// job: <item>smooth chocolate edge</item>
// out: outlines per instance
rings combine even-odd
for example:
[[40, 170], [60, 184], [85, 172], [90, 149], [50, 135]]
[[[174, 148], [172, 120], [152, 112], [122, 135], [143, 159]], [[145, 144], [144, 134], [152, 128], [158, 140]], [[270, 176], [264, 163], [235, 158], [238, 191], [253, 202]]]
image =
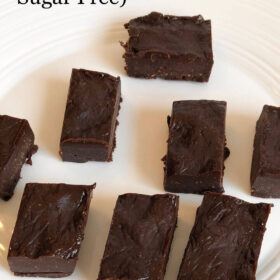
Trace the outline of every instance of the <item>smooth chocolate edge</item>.
[[198, 192], [190, 191], [183, 191], [185, 192], [181, 191], [175, 190], [168, 187], [164, 186], [164, 190], [167, 192], [181, 194], [190, 194], [203, 195], [208, 192], [216, 193], [219, 194], [223, 194], [225, 191], [223, 186], [214, 188], [210, 190], [211, 189], [208, 189], [204, 191], [196, 191]]
[[55, 273], [55, 272], [53, 273], [14, 273], [15, 276], [26, 277], [35, 277], [52, 278], [61, 278], [70, 276], [73, 272], [71, 273], [63, 273], [59, 272]]

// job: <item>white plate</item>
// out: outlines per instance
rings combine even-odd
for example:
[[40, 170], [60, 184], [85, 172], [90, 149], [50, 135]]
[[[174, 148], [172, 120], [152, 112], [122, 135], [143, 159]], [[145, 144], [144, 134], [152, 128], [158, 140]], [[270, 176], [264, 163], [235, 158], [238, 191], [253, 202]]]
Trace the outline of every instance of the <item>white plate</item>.
[[[280, 4], [278, 0], [243, 0], [213, 1], [161, 0], [138, 1], [129, 0], [124, 8], [92, 6], [77, 6], [74, 0], [71, 5], [48, 10], [27, 6], [19, 7], [15, 1], [2, 0], [0, 4], [0, 93], [0, 114], [7, 114], [28, 119], [34, 131], [40, 150], [33, 158], [33, 166], [24, 166], [14, 197], [8, 202], [0, 202], [0, 279], [14, 279], [6, 260], [7, 251], [24, 186], [28, 182], [59, 182], [83, 184], [98, 183], [97, 188], [94, 192], [86, 233], [75, 272], [69, 279], [96, 280], [117, 195], [129, 192], [135, 192], [148, 194], [163, 193], [163, 167], [161, 159], [166, 152], [166, 140], [168, 136], [166, 117], [171, 111], [172, 101], [183, 99], [212, 99], [228, 101], [227, 126], [226, 133], [231, 155], [226, 164], [224, 183], [226, 193], [253, 202], [274, 202], [275, 206], [269, 219], [259, 261], [257, 280], [280, 280], [279, 253], [280, 230], [279, 223], [280, 208], [277, 200], [256, 199], [250, 196], [249, 177], [255, 124], [264, 104], [280, 105], [279, 46], [280, 37], [279, 18]], [[129, 78], [124, 73], [123, 50], [117, 41], [128, 39], [123, 25], [131, 18], [149, 13], [154, 10], [177, 15], [195, 15], [200, 13], [206, 18], [212, 19], [215, 62], [209, 84], [156, 80], [145, 80]], [[57, 155], [70, 74], [73, 67], [85, 68], [102, 71], [121, 76], [124, 102], [119, 117], [120, 125], [117, 130], [117, 146], [112, 163], [89, 163], [83, 164], [63, 163]], [[175, 280], [194, 220], [196, 208], [200, 205], [202, 197], [194, 195], [180, 195], [179, 225], [176, 231], [165, 280]]]

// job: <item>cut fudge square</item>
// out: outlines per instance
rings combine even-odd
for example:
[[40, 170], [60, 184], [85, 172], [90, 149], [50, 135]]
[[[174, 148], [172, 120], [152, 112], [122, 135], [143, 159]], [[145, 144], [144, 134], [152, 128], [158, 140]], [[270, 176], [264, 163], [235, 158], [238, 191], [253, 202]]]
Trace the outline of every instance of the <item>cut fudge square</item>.
[[208, 193], [204, 196], [203, 201], [197, 212], [195, 221], [183, 259], [177, 280], [184, 280], [188, 279], [195, 280], [212, 280], [216, 279], [227, 280], [256, 280], [255, 275], [266, 224], [272, 205], [264, 203], [252, 204], [233, 197], [220, 194]]
[[202, 100], [191, 100], [187, 101], [177, 101], [173, 103], [173, 108], [171, 118], [168, 118], [169, 134], [167, 155], [163, 159], [165, 166], [164, 186], [166, 191], [173, 192], [202, 194], [207, 191], [217, 192], [219, 193], [224, 192], [223, 185], [224, 163], [225, 158], [229, 156], [229, 151], [225, 146], [225, 130], [226, 102], [222, 101]]
[[62, 277], [67, 276], [73, 273], [78, 257], [80, 247], [84, 237], [84, 232], [87, 221], [92, 192], [95, 185], [90, 186], [78, 185], [54, 184], [45, 184], [31, 183], [26, 185], [21, 202], [15, 227], [10, 244], [8, 255], [8, 260], [11, 270], [14, 274], [19, 276], [50, 277]]
[[265, 105], [258, 121], [257, 121], [255, 138], [254, 143], [254, 148], [251, 171], [251, 188], [253, 196], [268, 198], [280, 198], [280, 107], [271, 106]]
[[62, 132], [60, 144], [60, 154], [63, 161], [78, 162], [80, 163], [90, 161], [112, 161], [112, 154], [116, 144], [115, 135], [116, 127], [118, 124], [117, 117], [119, 112], [121, 99], [121, 84], [120, 77], [116, 78], [108, 74], [81, 69], [73, 69], [71, 79]]
[[130, 20], [125, 26], [129, 34], [129, 39], [126, 44], [122, 43], [125, 49], [124, 58], [126, 62], [126, 70], [128, 75], [133, 77], [152, 78], [160, 78], [174, 80], [183, 80], [203, 82], [207, 82], [209, 78], [213, 64], [211, 25], [211, 20], [204, 20], [201, 15], [192, 17], [183, 17], [164, 15], [154, 12], [149, 15]]
[[140, 279], [163, 280], [169, 255], [170, 248], [177, 222], [179, 198], [178, 196], [169, 194], [152, 196], [137, 194], [127, 194], [119, 196], [115, 209], [110, 230], [101, 264], [98, 280], [120, 279]]
[[34, 143], [34, 135], [32, 130], [27, 120], [13, 117], [5, 115], [0, 115], [0, 197], [5, 200], [9, 200], [13, 196], [14, 190], [18, 181], [20, 177], [21, 170], [24, 163], [32, 164], [31, 160], [31, 156], [37, 151], [38, 147]]

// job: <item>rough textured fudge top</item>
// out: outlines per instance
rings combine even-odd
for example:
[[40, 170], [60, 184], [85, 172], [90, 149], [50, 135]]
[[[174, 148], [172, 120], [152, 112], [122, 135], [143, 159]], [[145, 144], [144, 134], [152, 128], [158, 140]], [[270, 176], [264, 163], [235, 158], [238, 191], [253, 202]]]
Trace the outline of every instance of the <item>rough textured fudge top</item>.
[[14, 149], [16, 144], [24, 129], [28, 124], [27, 120], [21, 119], [16, 118], [5, 115], [1, 115], [0, 118], [0, 168], [2, 168], [6, 164], [10, 157], [10, 156]]
[[84, 234], [84, 229], [86, 222], [92, 190], [95, 186], [86, 186], [58, 184], [27, 184], [23, 195], [13, 236], [10, 245], [9, 253], [8, 257], [23, 256], [30, 258], [37, 258], [41, 256], [56, 256], [65, 259], [72, 259], [77, 257]]
[[125, 25], [129, 32], [130, 38], [128, 43], [129, 51], [137, 53], [144, 51], [145, 52], [157, 52], [178, 55], [187, 55], [201, 58], [212, 57], [211, 20], [204, 20], [202, 16], [186, 17], [169, 16], [169, 15], [164, 16], [159, 13], [154, 12], [146, 16], [134, 19]]
[[274, 174], [280, 172], [280, 140], [279, 142], [280, 136], [280, 108], [272, 106], [265, 105], [262, 112], [261, 116], [257, 124], [257, 134], [261, 134], [260, 137], [259, 150], [260, 148], [259, 155], [259, 166], [264, 173], [269, 174]]
[[120, 79], [104, 73], [96, 72], [80, 69], [73, 69], [67, 103], [61, 139], [62, 142], [72, 139], [70, 141], [81, 140], [89, 141], [93, 138], [95, 142], [98, 141], [108, 143], [110, 139], [110, 135], [113, 119], [118, 92], [120, 91]]
[[169, 135], [167, 161], [167, 176], [174, 175], [186, 175], [191, 176], [223, 170], [225, 138], [225, 124], [226, 102], [220, 101], [197, 100], [193, 101], [178, 101], [173, 103], [173, 110], [169, 125]]
[[202, 204], [198, 209], [195, 224], [190, 236], [190, 238], [181, 267], [178, 279], [207, 280], [219, 279], [224, 280], [234, 279], [239, 280], [243, 279], [250, 280], [255, 280], [255, 274], [257, 263], [266, 223], [272, 205], [263, 203], [253, 204], [228, 196], [217, 194], [207, 193], [204, 197]]
[[178, 196], [168, 194], [151, 196], [135, 194], [128, 194], [119, 196], [116, 206], [101, 266], [100, 274], [98, 279], [149, 279], [153, 280], [162, 279], [165, 272], [165, 267], [168, 255], [168, 244], [172, 239], [173, 231], [176, 225], [179, 200]]

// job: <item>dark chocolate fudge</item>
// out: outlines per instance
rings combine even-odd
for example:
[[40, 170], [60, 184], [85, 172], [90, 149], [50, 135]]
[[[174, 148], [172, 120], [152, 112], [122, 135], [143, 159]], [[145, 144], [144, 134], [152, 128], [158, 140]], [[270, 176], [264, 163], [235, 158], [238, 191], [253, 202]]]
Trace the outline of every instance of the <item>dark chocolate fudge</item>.
[[179, 197], [171, 194], [150, 196], [137, 194], [126, 194], [119, 197], [115, 208], [111, 226], [102, 262], [98, 280], [112, 279], [116, 280], [125, 279], [141, 280], [139, 279], [160, 280], [164, 279], [165, 272], [172, 240], [177, 221]]
[[167, 154], [164, 158], [165, 168], [164, 186], [166, 191], [173, 192], [202, 194], [206, 191], [211, 191], [220, 193], [224, 192], [223, 185], [224, 159], [229, 155], [229, 151], [225, 146], [225, 128], [226, 102], [220, 101], [198, 100], [192, 100], [190, 101], [177, 101], [173, 103], [172, 116], [168, 118], [169, 131], [168, 148]]
[[265, 227], [272, 205], [263, 203], [253, 204], [240, 200], [234, 197], [211, 193], [207, 193], [204, 197], [202, 205], [198, 208], [195, 221], [183, 259], [178, 276], [178, 280], [184, 280], [188, 279], [195, 280], [212, 280], [216, 279], [225, 280], [255, 280], [255, 274], [264, 233], [266, 229]]
[[128, 75], [133, 77], [152, 78], [161, 78], [173, 80], [184, 80], [202, 82], [207, 82], [209, 78], [213, 64], [212, 42], [211, 29], [211, 21], [203, 19], [202, 15], [191, 17], [165, 16], [159, 13], [154, 12], [146, 16], [133, 19], [126, 24], [124, 28], [128, 29], [129, 39], [126, 44], [122, 44], [126, 50], [124, 56], [126, 63], [126, 70]]
[[60, 153], [63, 161], [79, 162], [80, 163], [90, 161], [112, 161], [112, 153], [115, 147], [115, 132], [117, 124], [117, 116], [119, 112], [121, 99], [121, 83], [120, 79], [104, 73], [97, 72], [80, 69], [73, 69], [67, 103], [62, 132], [60, 146]]
[[12, 272], [19, 276], [58, 277], [62, 277], [67, 276], [73, 273], [78, 257], [80, 247], [84, 237], [84, 231], [87, 221], [91, 198], [92, 190], [95, 186], [56, 184], [41, 184], [33, 183], [26, 185], [19, 210], [17, 220], [12, 238], [10, 244], [8, 255], [8, 262]]
[[256, 126], [256, 131], [254, 143], [254, 148], [251, 171], [251, 181], [252, 195], [254, 196], [268, 198], [280, 198], [280, 107], [277, 107], [265, 105]]
[[37, 151], [38, 147], [34, 143], [34, 135], [32, 130], [27, 120], [21, 119], [16, 118], [5, 115], [1, 115], [0, 118], [0, 197], [5, 200], [9, 200], [12, 196], [17, 183], [20, 177], [21, 170], [24, 163], [32, 164], [31, 160], [31, 156]]

